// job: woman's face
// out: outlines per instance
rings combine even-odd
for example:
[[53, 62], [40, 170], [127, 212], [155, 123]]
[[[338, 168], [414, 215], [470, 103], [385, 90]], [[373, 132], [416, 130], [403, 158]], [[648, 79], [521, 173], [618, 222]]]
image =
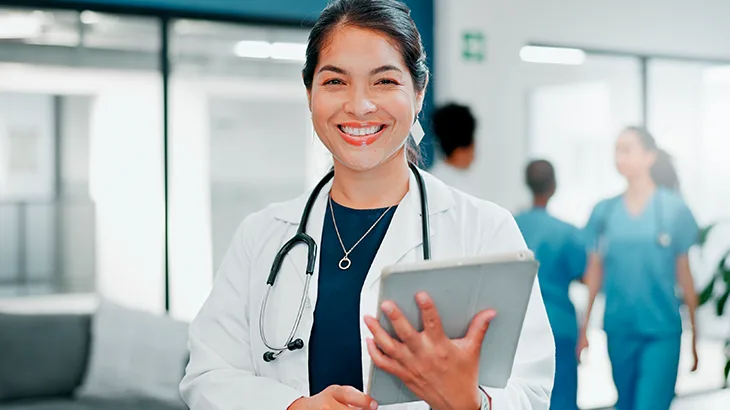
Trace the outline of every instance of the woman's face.
[[415, 91], [413, 81], [400, 52], [386, 35], [373, 31], [350, 26], [333, 29], [320, 53], [311, 88], [308, 95], [314, 128], [320, 139], [338, 162], [351, 169], [361, 171], [372, 169], [402, 153], [413, 122], [422, 105], [423, 94]]
[[615, 160], [618, 172], [627, 179], [632, 179], [642, 175], [648, 175], [656, 159], [656, 155], [651, 151], [646, 149], [642, 144], [638, 135], [633, 131], [626, 131], [620, 135], [616, 143]]

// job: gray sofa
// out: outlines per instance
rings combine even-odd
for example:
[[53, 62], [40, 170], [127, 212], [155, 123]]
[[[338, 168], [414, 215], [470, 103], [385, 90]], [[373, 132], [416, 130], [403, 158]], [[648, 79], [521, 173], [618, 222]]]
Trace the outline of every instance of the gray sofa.
[[[187, 359], [185, 333], [185, 326], [160, 317], [126, 310], [115, 306], [105, 306], [96, 314], [16, 314], [0, 313], [0, 410], [181, 410], [186, 408], [176, 391], [178, 382], [182, 377]], [[175, 341], [170, 342], [171, 334]]]

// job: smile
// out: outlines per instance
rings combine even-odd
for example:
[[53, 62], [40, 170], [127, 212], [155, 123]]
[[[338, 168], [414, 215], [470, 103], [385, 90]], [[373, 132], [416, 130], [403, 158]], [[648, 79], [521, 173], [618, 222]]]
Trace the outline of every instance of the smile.
[[384, 124], [339, 124], [338, 128], [343, 139], [348, 143], [355, 146], [367, 146], [372, 144], [381, 136], [383, 131], [387, 126]]

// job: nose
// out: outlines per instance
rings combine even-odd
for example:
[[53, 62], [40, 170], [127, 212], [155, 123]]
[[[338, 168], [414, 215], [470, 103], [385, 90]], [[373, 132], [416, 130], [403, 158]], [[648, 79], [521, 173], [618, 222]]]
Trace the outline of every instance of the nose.
[[376, 111], [377, 107], [375, 103], [374, 103], [366, 90], [353, 88], [349, 94], [344, 105], [344, 111], [357, 117], [363, 117]]

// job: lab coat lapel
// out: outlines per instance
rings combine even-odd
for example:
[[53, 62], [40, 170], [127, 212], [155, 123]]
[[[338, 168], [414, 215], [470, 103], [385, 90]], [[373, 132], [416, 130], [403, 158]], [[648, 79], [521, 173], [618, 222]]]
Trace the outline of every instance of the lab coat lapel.
[[[312, 237], [317, 245], [316, 258], [313, 275], [309, 291], [310, 302], [316, 300], [317, 292], [317, 288], [316, 284], [319, 273], [319, 263], [321, 251], [321, 242], [322, 232], [327, 201], [326, 200], [331, 188], [331, 181], [323, 187], [316, 200], [312, 208], [309, 219], [305, 228], [305, 232]], [[295, 235], [299, 227], [299, 223], [311, 191], [310, 191], [285, 206], [277, 213], [277, 217], [292, 224], [286, 235], [282, 240], [282, 246]], [[306, 278], [306, 270], [308, 254], [307, 246], [303, 244], [298, 244], [289, 252], [282, 265], [282, 270], [286, 269], [295, 272], [301, 281], [303, 286]]]
[[[382, 274], [382, 269], [389, 265], [397, 263], [407, 256], [414, 256], [408, 259], [416, 260], [416, 255], [408, 255], [410, 251], [420, 246], [423, 242], [422, 234], [420, 194], [415, 178], [412, 173], [408, 192], [397, 208], [390, 225], [370, 268], [363, 289], [368, 290], [377, 285]], [[431, 224], [430, 237], [434, 236], [435, 232]], [[418, 252], [418, 257], [422, 257], [422, 253]]]

